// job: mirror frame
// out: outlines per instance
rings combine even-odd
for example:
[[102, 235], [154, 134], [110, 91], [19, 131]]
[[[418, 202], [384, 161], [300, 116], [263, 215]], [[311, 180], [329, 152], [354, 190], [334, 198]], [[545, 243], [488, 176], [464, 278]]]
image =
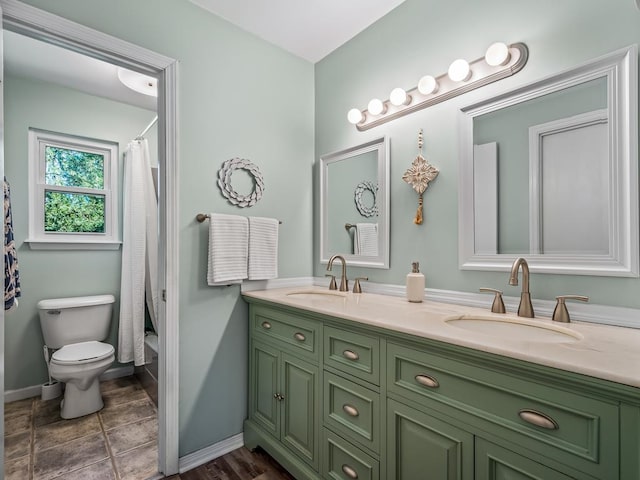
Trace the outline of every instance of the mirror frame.
[[[638, 187], [638, 45], [632, 45], [568, 70], [514, 90], [460, 109], [459, 225], [459, 269], [465, 270], [508, 271], [516, 257], [526, 255], [531, 271], [540, 273], [632, 277], [639, 277]], [[611, 170], [611, 178], [617, 188], [611, 196], [610, 213], [610, 255], [573, 255], [513, 254], [475, 254], [473, 163], [473, 121], [475, 117], [598, 78], [607, 77], [607, 89], [610, 144], [609, 149], [609, 162]]]
[[[388, 137], [384, 136], [353, 147], [320, 156], [320, 263], [327, 264], [331, 255], [335, 253], [342, 255], [350, 266], [389, 269], [389, 230], [390, 198], [389, 186], [390, 164], [390, 143]], [[361, 256], [339, 252], [329, 253], [328, 230], [328, 210], [325, 204], [325, 200], [328, 196], [328, 166], [334, 163], [369, 152], [377, 152], [378, 166], [377, 164], [378, 190], [376, 196], [378, 207], [378, 256]]]

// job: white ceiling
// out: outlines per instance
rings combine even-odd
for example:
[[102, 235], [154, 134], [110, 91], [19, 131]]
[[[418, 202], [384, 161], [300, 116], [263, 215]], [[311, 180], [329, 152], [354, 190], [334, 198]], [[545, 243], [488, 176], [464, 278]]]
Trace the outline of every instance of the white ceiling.
[[4, 46], [4, 65], [5, 73], [21, 77], [38, 79], [82, 91], [89, 94], [107, 98], [155, 111], [157, 102], [155, 97], [140, 94], [124, 86], [118, 79], [116, 66], [75, 52], [6, 30], [3, 30]]
[[[196, 5], [219, 16], [269, 42], [313, 63], [317, 62], [403, 2], [402, 0], [188, 0]], [[4, 68], [6, 73], [17, 76], [37, 79], [151, 110], [156, 110], [156, 98], [142, 95], [127, 88], [118, 81], [117, 66], [4, 29]]]
[[315, 63], [349, 40], [402, 3], [404, 0], [247, 0], [189, 0], [193, 3], [219, 16], [267, 41], [311, 62]]

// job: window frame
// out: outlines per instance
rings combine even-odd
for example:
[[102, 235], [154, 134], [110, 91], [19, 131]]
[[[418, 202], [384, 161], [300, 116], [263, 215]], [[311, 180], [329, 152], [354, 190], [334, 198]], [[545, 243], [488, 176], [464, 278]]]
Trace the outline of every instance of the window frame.
[[[118, 168], [119, 150], [118, 143], [73, 135], [29, 128], [29, 175], [29, 235], [26, 241], [32, 249], [60, 249], [79, 250], [118, 249], [121, 243], [119, 236], [118, 197]], [[96, 195], [104, 195], [105, 203], [105, 233], [65, 232], [45, 232], [45, 194], [46, 190], [60, 192]], [[104, 181], [102, 190], [83, 187], [70, 187], [45, 184], [46, 162], [46, 150], [47, 146], [99, 154], [103, 156]]]

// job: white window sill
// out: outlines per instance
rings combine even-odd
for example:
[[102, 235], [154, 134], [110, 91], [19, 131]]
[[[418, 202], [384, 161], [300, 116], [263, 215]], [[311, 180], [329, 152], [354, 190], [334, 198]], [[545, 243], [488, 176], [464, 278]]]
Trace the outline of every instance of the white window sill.
[[117, 241], [77, 241], [71, 242], [67, 241], [51, 240], [27, 239], [25, 243], [29, 244], [30, 249], [35, 250], [118, 250], [123, 242]]

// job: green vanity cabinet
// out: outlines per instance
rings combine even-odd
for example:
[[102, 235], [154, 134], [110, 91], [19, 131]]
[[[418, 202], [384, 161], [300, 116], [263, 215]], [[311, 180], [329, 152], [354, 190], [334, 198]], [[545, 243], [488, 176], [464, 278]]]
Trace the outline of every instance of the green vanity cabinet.
[[406, 480], [436, 479], [441, 480], [474, 480], [474, 435], [470, 433], [420, 411], [389, 399], [387, 411], [388, 420], [387, 479]]
[[355, 479], [378, 480], [640, 480], [640, 389], [616, 383], [382, 328], [249, 297], [251, 330], [250, 349], [249, 417], [245, 423], [245, 443], [250, 449], [260, 445], [299, 480], [346, 480]]
[[[250, 355], [249, 418], [246, 423], [255, 426], [256, 431], [266, 435], [269, 444], [277, 444], [282, 450], [295, 455], [293, 465], [298, 465], [301, 470], [318, 470], [320, 439], [320, 402], [319, 398], [320, 386], [317, 345], [319, 327], [316, 323], [270, 311], [264, 311], [253, 317], [256, 323], [250, 338]], [[297, 469], [283, 462], [292, 472]], [[257, 439], [257, 445], [263, 443]]]

